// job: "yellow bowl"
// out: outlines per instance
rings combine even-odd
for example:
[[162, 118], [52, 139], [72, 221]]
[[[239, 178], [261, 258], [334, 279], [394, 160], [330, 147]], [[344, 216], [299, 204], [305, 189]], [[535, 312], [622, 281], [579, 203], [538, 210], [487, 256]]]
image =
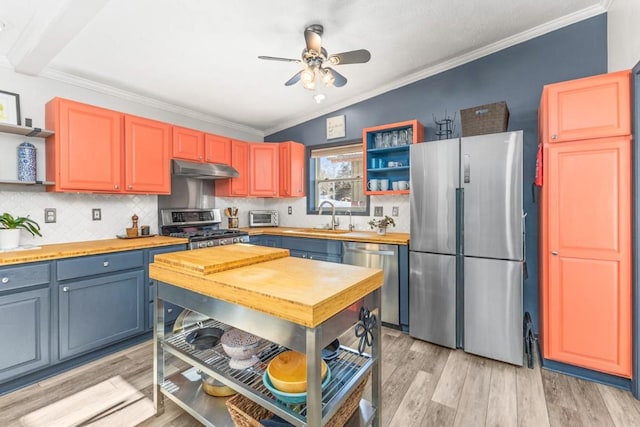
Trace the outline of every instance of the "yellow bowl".
[[[307, 385], [306, 355], [293, 351], [285, 351], [272, 359], [267, 368], [268, 375], [274, 387], [278, 390], [289, 393], [300, 393], [306, 391]], [[326, 376], [328, 367], [324, 361], [322, 361], [321, 370], [321, 376], [323, 380]]]

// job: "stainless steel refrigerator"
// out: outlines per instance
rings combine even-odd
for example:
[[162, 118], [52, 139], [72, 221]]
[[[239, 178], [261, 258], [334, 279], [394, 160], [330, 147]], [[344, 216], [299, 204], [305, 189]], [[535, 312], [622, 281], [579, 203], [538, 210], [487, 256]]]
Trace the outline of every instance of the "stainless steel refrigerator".
[[413, 144], [410, 153], [411, 174], [410, 277], [409, 332], [411, 336], [451, 348], [463, 348], [468, 352], [518, 365], [523, 363], [522, 316], [522, 292], [524, 249], [524, 216], [522, 204], [522, 162], [523, 138], [521, 131]]

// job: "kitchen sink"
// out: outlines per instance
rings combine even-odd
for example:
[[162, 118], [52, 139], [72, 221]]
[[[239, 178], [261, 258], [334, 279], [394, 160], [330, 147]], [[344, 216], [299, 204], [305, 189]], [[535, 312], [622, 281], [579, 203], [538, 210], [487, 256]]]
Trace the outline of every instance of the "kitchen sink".
[[348, 230], [336, 230], [316, 228], [303, 228], [305, 229], [286, 230], [285, 233], [302, 234], [325, 234], [323, 235], [332, 234], [344, 234], [352, 232]]

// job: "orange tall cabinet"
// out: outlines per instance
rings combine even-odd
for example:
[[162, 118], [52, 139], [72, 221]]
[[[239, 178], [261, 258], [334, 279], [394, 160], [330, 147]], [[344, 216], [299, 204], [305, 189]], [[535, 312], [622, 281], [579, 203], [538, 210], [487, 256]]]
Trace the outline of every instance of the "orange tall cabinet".
[[543, 180], [540, 219], [540, 256], [541, 344], [543, 358], [627, 378], [632, 377], [631, 196], [631, 169], [630, 72], [624, 71], [545, 86], [541, 99], [539, 136], [543, 149]]

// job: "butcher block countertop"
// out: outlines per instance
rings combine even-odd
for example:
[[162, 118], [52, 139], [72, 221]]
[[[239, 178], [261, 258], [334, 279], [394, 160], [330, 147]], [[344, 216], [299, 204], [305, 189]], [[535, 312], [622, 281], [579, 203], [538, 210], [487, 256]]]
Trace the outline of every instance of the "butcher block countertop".
[[185, 252], [156, 255], [154, 263], [149, 265], [149, 273], [151, 278], [188, 290], [265, 313], [308, 327], [315, 327], [383, 285], [383, 270], [297, 258], [288, 256], [288, 250], [243, 244], [232, 245], [200, 249]]
[[40, 261], [54, 260], [57, 259], [106, 253], [182, 244], [186, 244], [189, 239], [160, 236], [152, 236], [152, 237], [129, 239], [110, 239], [67, 243], [44, 245], [36, 249], [30, 249], [2, 252], [0, 252], [0, 266]]
[[273, 235], [293, 237], [314, 238], [345, 241], [386, 244], [409, 245], [409, 233], [398, 233], [392, 232], [388, 229], [386, 235], [379, 235], [373, 231], [355, 230], [357, 231], [319, 229], [313, 228], [287, 227], [258, 227], [254, 228], [241, 228], [241, 230], [247, 232], [251, 235]]

